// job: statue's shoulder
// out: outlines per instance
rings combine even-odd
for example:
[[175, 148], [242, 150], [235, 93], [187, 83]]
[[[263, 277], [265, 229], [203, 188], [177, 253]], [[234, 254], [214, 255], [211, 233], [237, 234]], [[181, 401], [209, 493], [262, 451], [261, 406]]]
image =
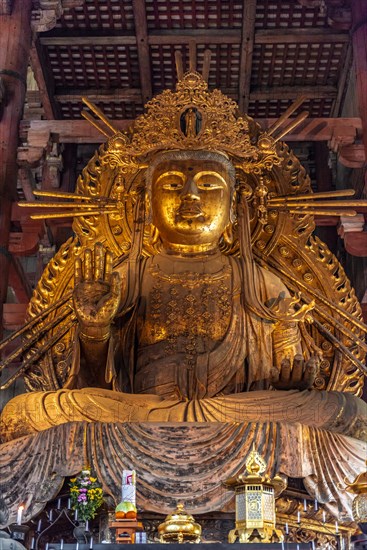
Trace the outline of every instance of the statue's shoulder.
[[267, 269], [260, 266], [256, 265], [257, 272], [262, 279], [264, 283], [265, 288], [272, 294], [279, 294], [279, 292], [284, 292], [289, 296], [289, 292], [283, 281], [278, 276]]

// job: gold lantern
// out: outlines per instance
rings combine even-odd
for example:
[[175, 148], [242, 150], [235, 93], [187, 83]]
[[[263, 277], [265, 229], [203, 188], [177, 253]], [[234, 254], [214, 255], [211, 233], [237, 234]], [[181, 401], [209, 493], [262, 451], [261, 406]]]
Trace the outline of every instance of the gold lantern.
[[188, 514], [184, 508], [184, 504], [178, 504], [176, 509], [172, 514], [168, 515], [163, 523], [158, 526], [158, 531], [161, 543], [199, 543], [201, 539], [201, 526], [197, 523], [195, 521], [192, 515]]
[[284, 480], [278, 475], [271, 479], [268, 475], [262, 475], [266, 468], [267, 464], [254, 448], [253, 448], [246, 462], [246, 469], [248, 475], [241, 474], [235, 477], [227, 479], [224, 483], [225, 486], [235, 491], [235, 499], [236, 515], [235, 528], [229, 532], [228, 539], [229, 543], [234, 543], [237, 539], [241, 543], [258, 543], [283, 542], [284, 537], [281, 531], [276, 529], [275, 497], [279, 495], [286, 487]]
[[[357, 476], [354, 481], [350, 484], [346, 482], [347, 490], [357, 495], [356, 496], [353, 501], [352, 511], [353, 515], [353, 519], [357, 522], [364, 534], [367, 534], [367, 470]], [[366, 465], [367, 467], [367, 460]]]

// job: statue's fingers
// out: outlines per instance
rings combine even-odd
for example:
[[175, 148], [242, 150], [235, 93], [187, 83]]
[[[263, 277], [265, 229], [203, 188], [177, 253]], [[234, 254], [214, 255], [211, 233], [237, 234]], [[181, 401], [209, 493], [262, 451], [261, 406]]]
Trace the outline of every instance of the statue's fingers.
[[78, 258], [75, 260], [74, 269], [74, 283], [75, 285], [79, 284], [82, 280], [82, 263], [80, 258]]
[[315, 380], [317, 373], [317, 369], [314, 367], [307, 367], [304, 374], [303, 380], [305, 389], [310, 388], [313, 384]]
[[290, 381], [291, 367], [291, 363], [289, 358], [282, 359], [281, 366], [280, 381], [283, 383], [287, 383]]
[[270, 375], [270, 382], [272, 385], [277, 384], [277, 383], [279, 380], [280, 372], [278, 368], [274, 366], [274, 367], [271, 368]]
[[120, 299], [121, 289], [121, 278], [118, 272], [117, 273], [116, 271], [112, 273], [111, 280], [111, 292], [112, 296], [116, 299], [116, 298]]
[[320, 362], [317, 356], [312, 356], [306, 363], [305, 374], [305, 378], [313, 383], [319, 371], [319, 368]]
[[85, 281], [91, 281], [93, 278], [93, 261], [92, 252], [89, 248], [85, 250], [84, 259], [84, 277]]
[[293, 366], [291, 374], [291, 381], [294, 382], [298, 382], [302, 380], [304, 367], [304, 360], [301, 354], [296, 354], [293, 361]]
[[107, 250], [105, 254], [104, 278], [104, 279], [106, 283], [111, 283], [112, 272], [113, 268], [113, 255], [111, 251]]
[[104, 275], [105, 252], [104, 249], [103, 245], [100, 243], [96, 243], [94, 251], [94, 280], [98, 281], [103, 279]]

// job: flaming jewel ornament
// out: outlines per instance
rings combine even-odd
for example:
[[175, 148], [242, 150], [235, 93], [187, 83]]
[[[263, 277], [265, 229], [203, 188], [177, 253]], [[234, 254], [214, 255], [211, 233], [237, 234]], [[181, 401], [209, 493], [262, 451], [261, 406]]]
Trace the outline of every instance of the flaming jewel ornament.
[[253, 448], [246, 463], [246, 469], [248, 475], [241, 474], [235, 477], [227, 479], [223, 484], [228, 488], [235, 491], [235, 501], [236, 513], [235, 528], [229, 532], [228, 539], [229, 543], [234, 543], [238, 540], [239, 543], [260, 543], [283, 542], [284, 537], [281, 531], [275, 528], [276, 521], [275, 504], [275, 500], [285, 488], [284, 480], [279, 476], [271, 478], [267, 475], [262, 475], [266, 468], [266, 463], [256, 450]]
[[172, 514], [168, 515], [163, 523], [158, 526], [158, 531], [161, 543], [199, 543], [201, 540], [201, 526], [195, 522], [194, 518], [185, 510], [184, 505], [180, 503]]

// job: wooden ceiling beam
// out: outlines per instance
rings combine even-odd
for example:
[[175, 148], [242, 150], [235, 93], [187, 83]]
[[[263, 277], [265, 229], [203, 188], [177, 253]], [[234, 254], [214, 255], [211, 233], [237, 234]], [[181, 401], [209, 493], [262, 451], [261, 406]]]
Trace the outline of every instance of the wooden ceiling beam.
[[[9, 304], [4, 304], [3, 317], [4, 329], [7, 330], [12, 331], [20, 329], [24, 325], [26, 317], [26, 313], [29, 299], [26, 303]], [[11, 352], [10, 347], [7, 347], [7, 352], [10, 353]], [[12, 361], [12, 367], [14, 364]]]
[[138, 103], [142, 103], [142, 93], [141, 89], [137, 88], [105, 89], [107, 88], [95, 89], [69, 89], [56, 89], [55, 95], [55, 99], [60, 102], [80, 102], [83, 95], [92, 101], [125, 101]]
[[[21, 132], [27, 140], [30, 147], [37, 145], [44, 135], [57, 134], [59, 143], [99, 143], [106, 141], [106, 137], [99, 133], [94, 127], [84, 120], [57, 120], [53, 121], [41, 120], [23, 121], [21, 124]], [[305, 121], [298, 127], [285, 137], [284, 141], [327, 141], [336, 136], [340, 139], [346, 140], [350, 143], [359, 135], [362, 126], [360, 118], [310, 118]], [[121, 130], [126, 130], [133, 125], [134, 120], [128, 119], [111, 121], [115, 127]], [[272, 118], [265, 119], [255, 119], [261, 126], [264, 130], [272, 125], [277, 120]]]
[[80, 34], [76, 32], [64, 33], [62, 35], [44, 36], [41, 35], [39, 39], [41, 44], [45, 46], [76, 46], [122, 45], [137, 45], [137, 40], [135, 34], [129, 33], [125, 33], [109, 35], [102, 35], [91, 32], [88, 36]]
[[[238, 89], [232, 88], [222, 89], [223, 93], [236, 100], [238, 99], [238, 94], [243, 103], [239, 102], [241, 112], [247, 112], [249, 101], [264, 100], [276, 100], [283, 99], [292, 100], [303, 94], [308, 99], [330, 98], [334, 99], [337, 95], [338, 91], [336, 87], [332, 86], [296, 86], [253, 89], [250, 93], [250, 78], [246, 79], [246, 74], [250, 76], [251, 68], [246, 69], [245, 57], [241, 71], [241, 81]], [[80, 102], [83, 95], [87, 97], [92, 101], [122, 101], [138, 103], [143, 103], [143, 90], [138, 88], [121, 88], [117, 89], [95, 88], [88, 89], [78, 88], [60, 88], [56, 90], [54, 98], [60, 102]], [[250, 57], [246, 56], [247, 62], [250, 65]]]
[[283, 99], [292, 100], [302, 95], [309, 99], [331, 98], [334, 99], [337, 95], [337, 87], [326, 85], [322, 85], [318, 86], [289, 86], [260, 89], [255, 89], [250, 92], [250, 101], [261, 100], [267, 100], [265, 101]]
[[145, 3], [145, 0], [132, 0], [133, 7], [134, 19], [139, 62], [139, 66], [141, 89], [143, 103], [145, 103], [151, 99], [152, 95], [152, 89], [150, 53], [148, 40], [147, 19]]
[[17, 299], [19, 303], [27, 303], [32, 295], [32, 288], [28, 278], [20, 261], [18, 257], [12, 255], [12, 260], [10, 268], [9, 280], [9, 284], [13, 289]]
[[180, 29], [176, 30], [162, 30], [151, 32], [148, 34], [149, 45], [176, 45], [188, 43], [211, 45], [210, 44], [241, 44], [241, 32], [235, 29]]
[[[147, 40], [149, 45], [172, 44], [181, 44], [190, 41], [201, 44], [206, 43], [234, 43], [239, 44], [241, 41], [241, 35], [240, 31], [233, 29], [220, 29], [220, 33], [217, 29], [178, 29], [176, 30], [161, 30], [147, 33]], [[54, 33], [47, 36], [41, 35], [40, 40], [41, 44], [47, 46], [94, 45], [137, 45], [137, 37], [134, 33], [128, 32], [115, 33], [108, 35], [97, 32], [90, 31], [87, 35], [74, 31], [67, 31], [60, 35]]]
[[238, 98], [238, 104], [241, 112], [247, 112], [250, 98], [251, 73], [252, 69], [252, 63], [255, 29], [256, 7], [256, 0], [244, 0], [243, 5], [243, 16], [242, 35], [240, 59]]
[[349, 32], [345, 31], [336, 32], [335, 30], [329, 29], [304, 28], [292, 29], [279, 28], [277, 29], [266, 29], [257, 31], [255, 37], [255, 44], [298, 44], [302, 43], [306, 44], [310, 43], [314, 44], [331, 43], [344, 43], [349, 42], [350, 38]]
[[[234, 29], [177, 29], [161, 30], [143, 33], [139, 23], [137, 27], [148, 45], [184, 44], [189, 41], [198, 44], [242, 44], [242, 34], [240, 30]], [[255, 44], [285, 44], [289, 43], [302, 44], [315, 43], [319, 44], [326, 43], [345, 43], [349, 41], [350, 34], [344, 31], [336, 32], [329, 29], [299, 29], [295, 32], [287, 32], [283, 29], [269, 29], [256, 31], [253, 38]], [[41, 35], [39, 39], [42, 45], [49, 46], [60, 46], [85, 45], [89, 46], [98, 45], [137, 45], [139, 40], [134, 33], [125, 32], [103, 35], [99, 32], [90, 31], [87, 36], [79, 31], [66, 31], [61, 35], [52, 32], [47, 36]], [[250, 4], [245, 1], [245, 6], [249, 4], [245, 11], [250, 10]], [[244, 21], [243, 26], [249, 26]]]
[[44, 113], [47, 119], [57, 119], [60, 113], [53, 97], [52, 91], [54, 86], [52, 76], [48, 67], [48, 65], [45, 61], [43, 56], [42, 47], [38, 39], [32, 44], [30, 51], [30, 63], [39, 91], [41, 101], [44, 111]]
[[337, 86], [338, 89], [337, 96], [333, 104], [331, 111], [330, 116], [335, 117], [339, 116], [340, 112], [342, 108], [347, 86], [348, 86], [348, 80], [352, 65], [353, 56], [352, 51], [352, 45], [348, 44], [346, 54], [342, 61], [343, 66], [341, 70]]

